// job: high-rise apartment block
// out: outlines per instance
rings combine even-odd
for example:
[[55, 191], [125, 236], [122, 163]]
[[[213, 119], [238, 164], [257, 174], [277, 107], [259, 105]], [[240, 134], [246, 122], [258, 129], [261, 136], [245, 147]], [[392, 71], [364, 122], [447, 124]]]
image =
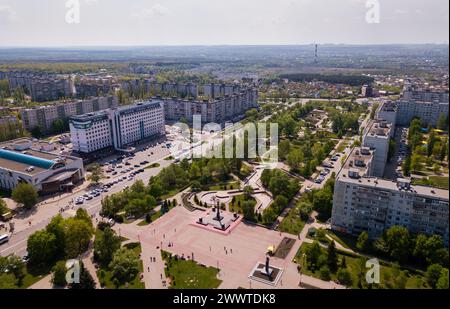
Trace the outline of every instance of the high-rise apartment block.
[[42, 132], [46, 133], [51, 131], [53, 122], [59, 119], [66, 120], [71, 116], [94, 112], [110, 108], [114, 108], [118, 106], [118, 99], [114, 96], [108, 96], [106, 97], [98, 97], [85, 100], [77, 100], [66, 102], [60, 102], [56, 104], [45, 106], [41, 106], [29, 109], [24, 109], [21, 111], [22, 121], [25, 128], [30, 131], [39, 126]]
[[256, 89], [249, 88], [237, 94], [230, 95], [226, 95], [217, 99], [206, 99], [202, 101], [192, 99], [186, 100], [180, 99], [175, 97], [171, 99], [164, 99], [165, 113], [166, 119], [177, 121], [184, 119], [191, 123], [194, 115], [201, 115], [202, 123], [210, 123], [210, 122], [222, 124], [226, 121], [237, 121], [241, 119], [246, 111], [252, 108], [257, 108], [257, 100], [258, 94]]
[[406, 179], [399, 179], [395, 181], [383, 179], [374, 176], [374, 153], [368, 148], [355, 148], [348, 158], [343, 168], [336, 178], [334, 194], [331, 224], [333, 229], [342, 232], [357, 236], [364, 231], [368, 232], [370, 238], [374, 239], [381, 236], [385, 230], [395, 225], [406, 226], [412, 233], [436, 234], [443, 237], [444, 241], [448, 246], [449, 234], [449, 191], [430, 187], [413, 185]]

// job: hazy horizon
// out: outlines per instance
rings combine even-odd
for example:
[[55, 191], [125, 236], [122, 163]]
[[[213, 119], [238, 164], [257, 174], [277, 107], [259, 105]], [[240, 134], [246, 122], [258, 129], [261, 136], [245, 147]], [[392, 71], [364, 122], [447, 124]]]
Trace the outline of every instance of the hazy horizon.
[[274, 46], [324, 44], [366, 45], [431, 44], [449, 44], [449, 4], [447, 0], [379, 0], [379, 23], [369, 23], [365, 17], [369, 9], [366, 5], [376, 0], [229, 0], [225, 1], [195, 0], [131, 0], [126, 2], [118, 0], [79, 0], [79, 23], [68, 23], [66, 17], [68, 10], [65, 5], [76, 0], [0, 0], [0, 47], [20, 48], [25, 47], [59, 48], [72, 47], [114, 47], [181, 46]]

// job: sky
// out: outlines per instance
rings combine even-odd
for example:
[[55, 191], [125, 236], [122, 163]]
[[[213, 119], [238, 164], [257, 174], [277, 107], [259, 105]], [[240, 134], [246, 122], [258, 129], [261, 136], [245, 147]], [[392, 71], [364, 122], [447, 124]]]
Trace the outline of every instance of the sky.
[[[449, 35], [449, 0], [0, 0], [0, 46], [3, 47], [112, 46], [177, 45], [263, 45], [320, 44], [389, 44], [448, 43]], [[68, 23], [65, 17], [74, 17], [71, 4], [79, 2], [79, 23]]]

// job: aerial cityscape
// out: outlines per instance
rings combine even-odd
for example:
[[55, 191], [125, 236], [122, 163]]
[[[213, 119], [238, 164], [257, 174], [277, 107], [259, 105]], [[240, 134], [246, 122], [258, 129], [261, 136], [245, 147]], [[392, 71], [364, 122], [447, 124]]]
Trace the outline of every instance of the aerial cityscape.
[[[211, 3], [203, 0], [137, 1], [57, 1], [44, 0], [41, 7], [19, 1], [0, 0], [0, 263], [0, 290], [20, 289], [195, 290], [260, 290], [449, 289], [449, 88], [448, 1], [423, 1], [339, 1], [251, 0]], [[318, 14], [319, 6], [330, 7], [318, 26], [304, 14]], [[207, 303], [206, 297], [182, 299], [182, 295], [171, 303]], [[107, 19], [121, 13], [126, 15], [122, 29]], [[33, 30], [24, 30], [38, 21], [31, 11], [49, 18]], [[276, 303], [276, 293], [264, 296], [266, 303]], [[295, 9], [305, 20], [294, 22]], [[225, 303], [256, 300], [223, 299]], [[246, 17], [257, 13], [261, 19]]]

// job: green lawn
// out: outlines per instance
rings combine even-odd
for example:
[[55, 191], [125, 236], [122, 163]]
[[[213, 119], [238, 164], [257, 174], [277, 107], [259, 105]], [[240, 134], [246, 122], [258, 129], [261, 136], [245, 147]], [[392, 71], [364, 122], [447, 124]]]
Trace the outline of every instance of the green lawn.
[[[350, 272], [353, 283], [350, 288], [358, 289], [358, 278], [361, 268], [360, 264], [362, 260], [364, 263], [369, 258], [361, 258], [355, 255], [347, 253], [337, 250], [338, 262], [339, 266], [344, 256], [346, 261], [346, 269]], [[401, 269], [406, 278], [406, 289], [419, 289], [428, 288], [426, 281], [421, 271], [410, 271], [412, 270]], [[393, 288], [392, 284], [392, 280], [396, 279], [398, 275], [395, 271], [393, 264], [381, 261], [381, 272], [380, 285], [375, 285], [374, 288]], [[302, 255], [307, 247], [312, 245], [308, 243], [304, 243], [300, 248], [294, 260], [294, 261], [302, 266], [302, 273], [320, 279], [320, 275], [319, 270], [313, 271], [308, 268]], [[336, 273], [331, 273], [331, 280], [336, 282]], [[322, 247], [322, 253], [326, 255], [327, 249]]]
[[213, 289], [218, 288], [222, 281], [217, 278], [219, 272], [216, 268], [202, 266], [191, 260], [184, 260], [172, 258], [169, 257], [169, 253], [162, 251], [161, 254], [166, 263], [165, 273], [167, 277], [171, 279], [170, 289]]
[[50, 274], [52, 266], [44, 268], [40, 267], [41, 268], [35, 267], [26, 266], [25, 271], [25, 276], [22, 281], [22, 285], [18, 288], [25, 289], [26, 289], [35, 283], [39, 281], [45, 277]]
[[[242, 214], [243, 213], [242, 209], [240, 205], [242, 202], [246, 201], [245, 198], [244, 194], [243, 194], [232, 197], [234, 198], [234, 204], [233, 201], [229, 205], [231, 213], [232, 212], [234, 212]], [[254, 203], [254, 205], [256, 205], [256, 201], [252, 196], [249, 200], [253, 201]]]
[[[145, 284], [140, 280], [140, 276], [143, 271], [143, 263], [141, 259], [139, 262], [139, 272], [133, 280], [127, 284], [121, 284], [118, 288], [114, 285], [112, 277], [112, 271], [107, 268], [101, 268], [97, 271], [97, 275], [99, 279], [102, 286], [108, 289], [145, 289]], [[136, 255], [140, 255], [141, 251], [141, 247], [139, 243], [130, 243], [123, 246], [127, 248], [133, 250]], [[101, 276], [101, 272], [105, 273], [104, 274], [103, 279]]]
[[204, 190], [207, 191], [214, 191], [231, 190], [235, 190], [240, 189], [240, 185], [236, 181], [232, 181], [230, 182], [220, 183], [215, 185], [209, 186], [208, 190]]
[[278, 228], [280, 232], [288, 233], [294, 235], [299, 235], [303, 229], [306, 223], [306, 222], [301, 219], [299, 214], [294, 210], [296, 209], [291, 209], [288, 214], [283, 220], [280, 224]]
[[354, 251], [358, 251], [357, 246], [356, 248], [357, 238], [351, 235], [346, 234], [335, 231], [327, 230], [326, 229], [325, 233], [335, 240], [337, 244], [338, 243], [344, 247], [350, 249]]
[[435, 187], [448, 190], [449, 188], [449, 177], [437, 176], [429, 176], [429, 177], [421, 179], [414, 179], [412, 184], [419, 185], [431, 186]]
[[160, 164], [158, 163], [153, 163], [153, 164], [146, 166], [145, 169], [149, 169], [156, 168], [160, 167]]
[[430, 176], [429, 178], [432, 183], [438, 187], [444, 189], [448, 190], [449, 188], [449, 177], [435, 176]]

